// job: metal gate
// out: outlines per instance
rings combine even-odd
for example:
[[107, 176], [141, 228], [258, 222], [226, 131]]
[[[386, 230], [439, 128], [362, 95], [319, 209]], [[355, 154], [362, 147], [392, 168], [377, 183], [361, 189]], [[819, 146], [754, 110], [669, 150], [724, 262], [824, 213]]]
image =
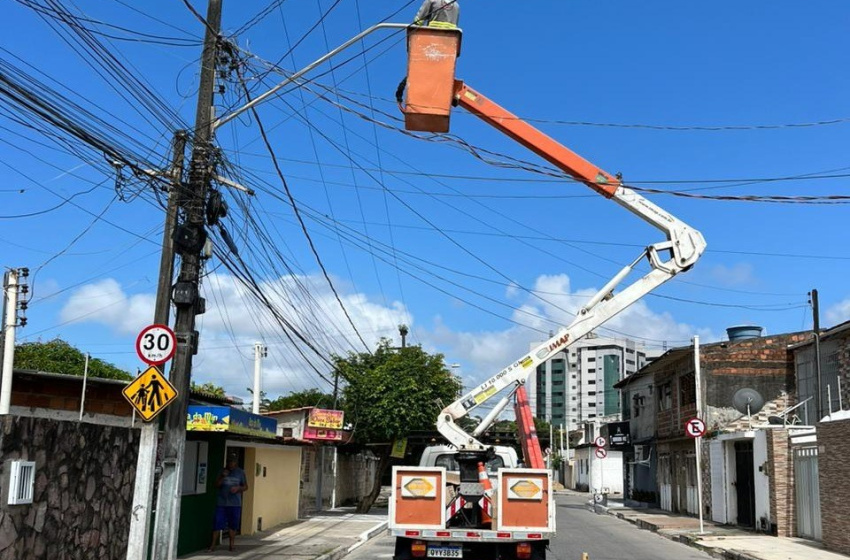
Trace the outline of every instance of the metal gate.
[[794, 449], [794, 471], [797, 517], [797, 529], [799, 537], [811, 539], [818, 541], [822, 540], [819, 490], [818, 451], [817, 447], [805, 447]]

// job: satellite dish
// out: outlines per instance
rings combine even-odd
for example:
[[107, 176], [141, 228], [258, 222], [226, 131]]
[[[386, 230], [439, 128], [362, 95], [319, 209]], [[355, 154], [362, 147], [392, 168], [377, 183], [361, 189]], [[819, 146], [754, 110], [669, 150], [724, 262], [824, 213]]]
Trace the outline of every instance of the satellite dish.
[[768, 417], [768, 424], [773, 425], [784, 425], [786, 420], [782, 417], [773, 415]]
[[758, 413], [764, 405], [764, 400], [758, 391], [751, 388], [742, 388], [735, 393], [733, 397], [733, 407], [742, 414], [750, 415]]

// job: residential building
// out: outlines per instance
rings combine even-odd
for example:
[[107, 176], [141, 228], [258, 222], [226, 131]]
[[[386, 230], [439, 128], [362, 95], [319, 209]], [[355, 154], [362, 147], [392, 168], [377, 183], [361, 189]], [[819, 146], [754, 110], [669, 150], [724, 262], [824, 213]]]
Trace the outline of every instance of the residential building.
[[656, 412], [654, 382], [652, 374], [645, 368], [613, 385], [621, 392], [622, 422], [628, 422], [629, 444], [623, 451], [623, 480], [624, 496], [631, 500], [653, 504], [658, 502], [658, 491], [656, 475], [657, 465], [656, 432]]
[[[768, 424], [768, 418], [779, 415], [795, 402], [793, 357], [789, 347], [806, 339], [811, 333], [793, 333], [761, 337], [757, 335], [738, 336], [739, 329], [729, 329], [730, 340], [701, 346], [700, 356], [701, 374], [701, 415], [708, 429], [701, 448], [704, 507], [707, 518], [720, 523], [730, 523], [786, 535], [792, 520], [783, 514], [790, 506], [788, 444], [791, 433], [784, 425]], [[679, 513], [698, 514], [696, 453], [694, 441], [685, 434], [685, 422], [697, 417], [694, 348], [689, 346], [670, 350], [645, 368], [643, 374], [652, 376], [656, 407], [657, 480], [661, 509]], [[749, 415], [733, 406], [736, 393], [744, 388], [754, 390], [766, 404]]]
[[[620, 415], [619, 393], [613, 385], [636, 372], [658, 354], [628, 339], [601, 338], [595, 337], [583, 339], [566, 349], [555, 354], [545, 362], [539, 365], [529, 384], [530, 401], [536, 416], [558, 426], [563, 425], [569, 430], [581, 429], [583, 423], [589, 421], [596, 424], [619, 419]], [[541, 343], [532, 343], [532, 349]]]

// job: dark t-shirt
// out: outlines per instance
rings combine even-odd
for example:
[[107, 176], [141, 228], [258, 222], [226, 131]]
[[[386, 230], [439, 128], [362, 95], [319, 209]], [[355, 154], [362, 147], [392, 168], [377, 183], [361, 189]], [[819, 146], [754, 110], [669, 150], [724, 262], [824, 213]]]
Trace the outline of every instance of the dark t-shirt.
[[239, 492], [235, 493], [231, 493], [231, 488], [239, 486], [244, 486], [248, 483], [244, 472], [240, 467], [235, 467], [222, 479], [222, 483], [218, 490], [217, 501], [217, 506], [238, 507], [242, 505], [242, 494]]

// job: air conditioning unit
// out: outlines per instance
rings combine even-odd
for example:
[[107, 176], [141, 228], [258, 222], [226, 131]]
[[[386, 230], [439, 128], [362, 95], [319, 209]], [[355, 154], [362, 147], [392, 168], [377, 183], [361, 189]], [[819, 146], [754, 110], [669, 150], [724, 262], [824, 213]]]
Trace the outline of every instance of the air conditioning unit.
[[8, 505], [32, 504], [33, 500], [33, 492], [36, 463], [29, 461], [11, 461], [11, 466]]
[[637, 462], [643, 461], [647, 459], [646, 454], [647, 456], [648, 450], [648, 446], [642, 445], [634, 445], [634, 460]]

